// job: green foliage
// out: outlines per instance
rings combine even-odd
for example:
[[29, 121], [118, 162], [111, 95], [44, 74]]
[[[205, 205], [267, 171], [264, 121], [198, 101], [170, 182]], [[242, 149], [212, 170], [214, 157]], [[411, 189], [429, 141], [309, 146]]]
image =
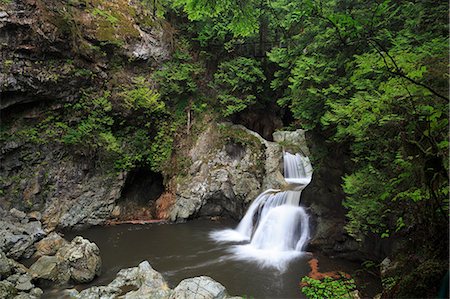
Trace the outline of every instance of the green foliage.
[[[446, 67], [448, 63], [448, 26], [444, 12], [445, 4], [426, 1], [418, 3], [383, 1], [379, 2], [353, 1], [350, 6], [348, 1], [303, 1], [295, 2], [279, 0], [272, 3], [277, 20], [271, 25], [282, 29], [284, 46], [271, 49], [267, 56], [277, 67], [270, 87], [279, 95], [278, 105], [290, 110], [297, 124], [305, 128], [325, 131], [331, 142], [349, 146], [352, 163], [342, 185], [347, 196], [343, 203], [348, 210], [347, 231], [357, 238], [374, 233], [382, 237], [414, 231], [420, 231], [423, 238], [439, 234], [448, 224], [447, 210], [448, 206], [448, 79]], [[426, 226], [415, 225], [419, 222], [430, 223]]]
[[217, 91], [217, 96], [220, 106], [220, 110], [223, 116], [229, 116], [239, 112], [254, 104], [258, 96], [263, 90], [262, 86], [266, 79], [262, 70], [259, 62], [254, 59], [239, 57], [230, 61], [222, 62], [218, 67], [218, 69], [214, 75], [214, 80], [210, 86]]
[[128, 86], [123, 86], [122, 91], [113, 94], [109, 91], [99, 92], [88, 91], [77, 102], [66, 104], [62, 115], [55, 114], [49, 116], [35, 125], [27, 127], [15, 133], [15, 137], [36, 143], [58, 142], [68, 146], [73, 146], [76, 152], [92, 157], [97, 156], [104, 163], [112, 163], [117, 171], [133, 169], [133, 167], [145, 165], [156, 171], [162, 171], [171, 156], [172, 150], [173, 138], [177, 123], [172, 121], [164, 103], [160, 99], [159, 94], [154, 91], [142, 77], [133, 78], [133, 83]]
[[138, 77], [133, 80], [134, 84], [134, 88], [126, 90], [120, 94], [124, 100], [125, 107], [128, 109], [138, 110], [139, 109], [143, 110], [147, 115], [164, 113], [166, 108], [164, 102], [160, 101], [160, 95], [155, 91], [149, 88], [145, 81], [145, 77]]
[[190, 20], [195, 21], [203, 21], [210, 24], [220, 23], [222, 27], [236, 36], [249, 36], [256, 32], [258, 25], [259, 10], [256, 2], [250, 1], [241, 2], [234, 0], [215, 1], [201, 0], [174, 0], [173, 5], [175, 8], [182, 7], [187, 14]]
[[98, 8], [94, 8], [92, 11], [92, 15], [96, 16], [100, 16], [104, 18], [112, 25], [116, 25], [118, 22], [119, 21], [118, 18], [109, 13], [108, 12]]
[[344, 180], [343, 189], [347, 196], [343, 204], [349, 211], [347, 214], [349, 221], [346, 227], [349, 234], [361, 241], [361, 236], [370, 232], [381, 234], [386, 232], [386, 219], [388, 212], [383, 201], [386, 200], [384, 193], [384, 176], [378, 172], [373, 167], [369, 166], [368, 167], [345, 177]]
[[327, 298], [332, 299], [353, 299], [351, 292], [357, 289], [353, 279], [339, 279], [325, 278], [322, 280], [317, 280], [306, 276], [302, 278], [302, 284], [304, 285], [301, 290], [308, 298], [313, 299], [323, 299]]
[[154, 74], [153, 79], [157, 82], [159, 86], [158, 90], [164, 100], [169, 103], [174, 104], [192, 97], [198, 93], [198, 86], [196, 80], [204, 71], [204, 70], [200, 63], [194, 61], [189, 53], [187, 48], [182, 48], [173, 53], [173, 58], [164, 64], [161, 69], [157, 70]]

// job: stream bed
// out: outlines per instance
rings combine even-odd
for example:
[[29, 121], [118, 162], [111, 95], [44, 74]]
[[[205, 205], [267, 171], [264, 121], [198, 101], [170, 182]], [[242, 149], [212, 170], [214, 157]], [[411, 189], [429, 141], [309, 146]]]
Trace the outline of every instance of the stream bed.
[[[238, 295], [247, 298], [305, 298], [299, 287], [299, 283], [302, 277], [307, 275], [310, 270], [308, 263], [311, 255], [300, 256], [291, 262], [287, 268], [282, 272], [273, 268], [261, 267], [251, 261], [236, 260], [230, 252], [230, 245], [216, 243], [209, 236], [212, 231], [234, 227], [236, 223], [229, 220], [212, 221], [208, 220], [194, 220], [186, 223], [172, 224], [157, 224], [136, 225], [126, 224], [110, 226], [99, 226], [80, 231], [68, 232], [64, 236], [69, 241], [78, 234], [96, 243], [99, 247], [102, 259], [102, 274], [89, 284], [74, 286], [79, 290], [95, 285], [105, 285], [112, 281], [120, 269], [136, 266], [144, 260], [148, 260], [153, 268], [162, 274], [172, 289], [182, 280], [191, 277], [204, 275], [209, 276], [224, 285], [230, 295]], [[360, 265], [343, 260], [336, 260], [314, 253], [313, 256], [319, 260], [320, 272], [339, 270], [352, 274]], [[50, 298], [58, 294], [59, 290], [47, 290], [47, 294]], [[377, 291], [370, 288], [366, 291], [371, 295]], [[372, 278], [365, 281], [374, 286]]]

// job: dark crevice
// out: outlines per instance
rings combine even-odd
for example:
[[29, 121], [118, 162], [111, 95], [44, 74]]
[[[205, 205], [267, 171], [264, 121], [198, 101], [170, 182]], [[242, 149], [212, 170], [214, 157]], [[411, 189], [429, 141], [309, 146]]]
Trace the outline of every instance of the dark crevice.
[[142, 167], [131, 170], [127, 177], [121, 196], [117, 203], [120, 208], [120, 215], [114, 215], [118, 218], [123, 219], [144, 219], [154, 218], [155, 214], [155, 203], [164, 191], [163, 177], [161, 173], [154, 172], [147, 168]]

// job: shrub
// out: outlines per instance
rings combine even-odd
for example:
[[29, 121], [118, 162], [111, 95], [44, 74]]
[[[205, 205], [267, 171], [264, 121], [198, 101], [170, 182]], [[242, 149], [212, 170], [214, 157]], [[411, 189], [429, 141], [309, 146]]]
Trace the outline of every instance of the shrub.
[[257, 60], [243, 57], [238, 57], [238, 58], [221, 63], [218, 67], [217, 71], [214, 75], [214, 79], [211, 85], [217, 92], [217, 97], [219, 101], [219, 105], [221, 114], [226, 117], [239, 112], [251, 105], [255, 103], [258, 96], [263, 90], [262, 85], [266, 79], [260, 64]]
[[350, 299], [354, 298], [351, 292], [357, 289], [353, 279], [338, 279], [326, 278], [322, 280], [318, 280], [308, 277], [303, 277], [302, 280], [303, 288], [302, 286], [302, 291], [308, 298], [313, 299], [324, 299], [328, 298], [337, 299]]

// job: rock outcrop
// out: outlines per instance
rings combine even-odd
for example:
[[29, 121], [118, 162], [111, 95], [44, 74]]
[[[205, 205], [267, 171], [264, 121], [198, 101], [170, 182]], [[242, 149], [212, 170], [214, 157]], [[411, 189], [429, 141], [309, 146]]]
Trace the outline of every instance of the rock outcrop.
[[30, 218], [23, 212], [13, 208], [9, 212], [0, 208], [0, 250], [4, 252], [9, 257], [13, 259], [28, 258], [32, 256], [35, 251], [34, 243], [43, 238], [46, 234], [42, 228], [41, 223], [34, 218]]
[[92, 243], [85, 239], [78, 236], [73, 239], [71, 243], [65, 242], [57, 251], [54, 256], [49, 256], [45, 255], [40, 257], [30, 268], [30, 272], [33, 276], [34, 279], [54, 282], [58, 284], [63, 284], [71, 280], [77, 283], [86, 283], [91, 281], [100, 274], [101, 264], [100, 252], [96, 244]]
[[203, 298], [220, 299], [224, 299], [228, 297], [225, 287], [211, 278], [206, 276], [202, 276], [182, 280], [174, 289], [170, 296], [170, 299], [188, 299]]
[[40, 298], [43, 293], [41, 289], [36, 287], [32, 280], [32, 276], [28, 273], [28, 269], [26, 267], [15, 261], [6, 257], [5, 253], [0, 250], [0, 298], [6, 298], [4, 299], [15, 298], [26, 298], [31, 299], [36, 298]]
[[189, 156], [192, 163], [188, 175], [184, 177], [177, 177], [176, 196], [175, 202], [169, 209], [168, 218], [173, 221], [186, 219], [199, 216], [218, 216], [225, 215], [237, 218], [241, 217], [249, 203], [257, 197], [261, 190], [271, 188], [279, 188], [285, 184], [281, 173], [282, 165], [282, 147], [276, 143], [265, 140], [258, 134], [242, 126], [229, 124], [221, 124], [217, 126], [211, 125], [199, 136], [195, 145], [191, 148]]
[[88, 158], [78, 157], [68, 154], [67, 150], [60, 146], [40, 145], [28, 143], [11, 142], [2, 148], [1, 156], [3, 161], [0, 167], [0, 171], [5, 178], [0, 183], [6, 192], [2, 197], [0, 194], [0, 205], [7, 209], [14, 207], [26, 211], [39, 211], [42, 215], [41, 221], [47, 229], [74, 227], [78, 225], [96, 225], [104, 222], [109, 216], [121, 194], [122, 189], [125, 182], [125, 173], [116, 174], [96, 168]]
[[66, 290], [66, 295], [71, 298], [88, 299], [95, 298], [110, 299], [119, 297], [130, 299], [137, 298], [168, 299], [238, 299], [239, 297], [229, 297], [224, 286], [208, 277], [204, 276], [186, 279], [179, 283], [180, 284], [171, 291], [161, 274], [153, 269], [147, 261], [143, 261], [137, 267], [120, 270], [116, 277], [111, 283], [106, 286], [97, 286], [86, 289], [80, 292], [74, 289]]
[[0, 65], [0, 84], [5, 95], [0, 104], [1, 109], [24, 103], [48, 101], [49, 100], [76, 97], [81, 87], [93, 84], [95, 80], [105, 79], [109, 75], [105, 71], [108, 61], [104, 57], [110, 52], [129, 60], [161, 61], [168, 58], [169, 51], [161, 24], [154, 20], [154, 16], [138, 2], [130, 2], [126, 0], [99, 1], [95, 2], [50, 0], [16, 0], [0, 2], [0, 49], [3, 61]]
[[135, 77], [136, 65], [126, 69], [130, 62], [141, 62], [143, 71], [138, 74], [149, 76], [149, 66], [158, 66], [171, 55], [170, 26], [139, 1], [116, 0], [108, 1], [13, 0], [0, 2], [0, 50], [2, 54], [0, 65], [0, 109], [2, 113], [2, 129], [0, 141], [0, 207], [8, 210], [15, 208], [27, 212], [40, 212], [44, 227], [50, 229], [99, 224], [108, 219], [118, 199], [126, 177], [126, 173], [116, 174], [111, 166], [99, 166], [99, 161], [104, 162], [105, 158], [82, 152], [77, 148], [64, 146], [64, 142], [46, 139], [43, 132], [33, 135], [34, 126], [48, 117], [52, 119], [60, 113], [67, 116], [66, 125], [74, 120], [64, 107], [79, 102], [86, 90], [92, 87], [99, 91], [110, 92], [113, 88], [108, 82], [113, 81], [125, 84], [130, 81], [130, 73]]

